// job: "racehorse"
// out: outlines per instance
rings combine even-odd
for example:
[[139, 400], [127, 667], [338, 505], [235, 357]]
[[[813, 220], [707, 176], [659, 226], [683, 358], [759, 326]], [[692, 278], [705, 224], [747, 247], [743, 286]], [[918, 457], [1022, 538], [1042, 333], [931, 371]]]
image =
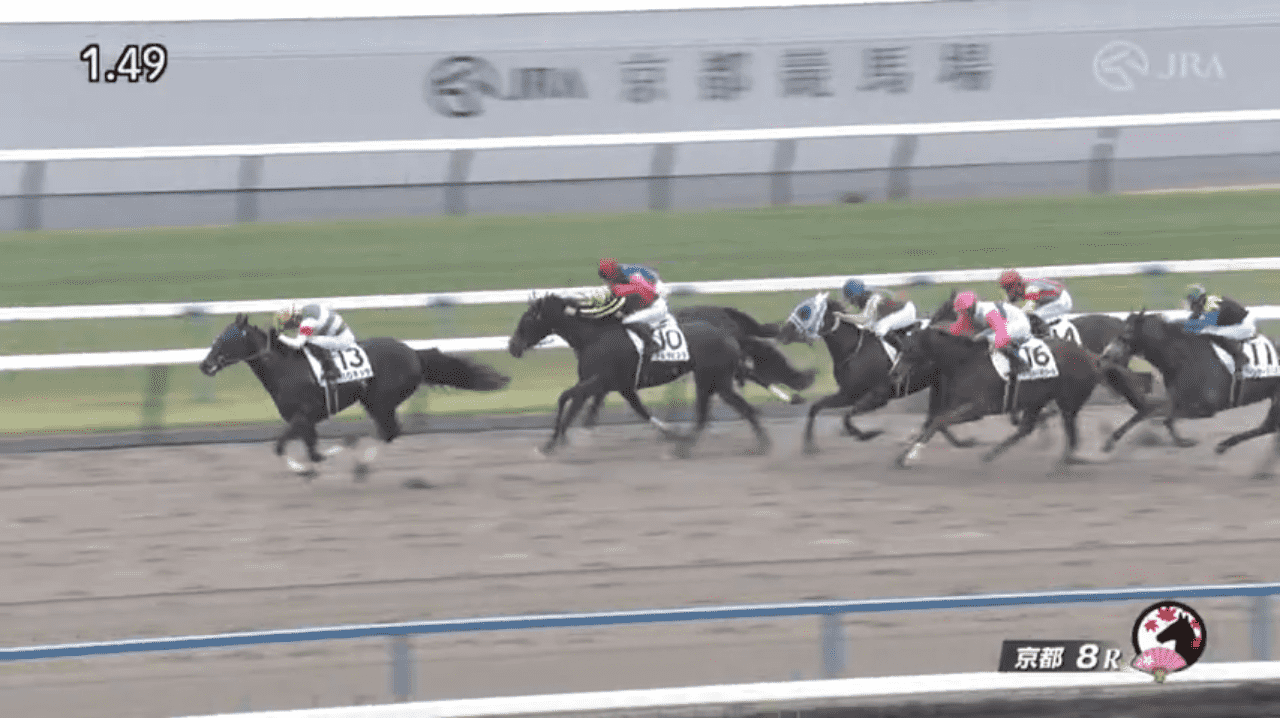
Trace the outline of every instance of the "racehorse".
[[[822, 319], [817, 325], [816, 336], [823, 338], [831, 356], [834, 374], [839, 390], [835, 393], [821, 398], [810, 405], [804, 433], [804, 453], [818, 453], [813, 433], [816, 416], [825, 409], [849, 407], [843, 418], [844, 427], [850, 435], [862, 441], [867, 441], [881, 434], [880, 430], [863, 432], [853, 424], [852, 417], [885, 406], [891, 400], [931, 387], [929, 417], [933, 416], [941, 402], [941, 393], [937, 385], [941, 374], [935, 370], [912, 373], [903, 384], [895, 384], [889, 380], [889, 372], [894, 362], [873, 332], [840, 320], [837, 315], [846, 309], [838, 300], [827, 299]], [[799, 323], [809, 318], [799, 316], [806, 309], [814, 311], [816, 297], [800, 303], [792, 313], [791, 318], [780, 330], [778, 340], [785, 344], [801, 341], [811, 344], [815, 336], [806, 336]], [[959, 440], [945, 427], [940, 430], [953, 446], [967, 448], [976, 445], [975, 440]]]
[[[798, 392], [810, 387], [816, 376], [816, 370], [799, 370], [792, 366], [785, 355], [766, 339], [777, 336], [779, 330], [776, 324], [762, 324], [746, 313], [730, 307], [697, 306], [677, 310], [674, 314], [679, 322], [706, 321], [732, 335], [749, 355], [751, 359], [739, 374], [739, 386], [750, 380], [792, 404], [803, 403], [804, 399]], [[583, 428], [590, 429], [596, 425], [601, 407], [607, 394], [603, 393], [594, 396], [588, 405], [582, 423]], [[778, 385], [790, 387], [798, 393], [789, 395]]]
[[[316, 425], [330, 417], [324, 389], [316, 382], [304, 353], [280, 342], [274, 327], [269, 333], [249, 323], [247, 315], [239, 314], [214, 341], [199, 370], [212, 377], [222, 369], [242, 361], [247, 364], [271, 396], [281, 416], [289, 424], [276, 441], [275, 454], [283, 457], [288, 440], [297, 439], [304, 441], [312, 466], [307, 467], [285, 455], [289, 467], [309, 480], [316, 474], [314, 464], [326, 458], [317, 449]], [[449, 386], [478, 391], [494, 391], [506, 386], [510, 379], [488, 366], [465, 358], [443, 354], [436, 349], [414, 350], [396, 339], [381, 337], [360, 342], [373, 370], [373, 377], [363, 382], [344, 383], [337, 387], [333, 414], [359, 401], [376, 425], [379, 438], [387, 444], [400, 435], [401, 429], [396, 414], [397, 407], [417, 391], [421, 384]], [[355, 469], [357, 482], [364, 479], [377, 452], [375, 446], [365, 451]]]
[[[1270, 408], [1260, 427], [1228, 437], [1216, 446], [1215, 453], [1221, 454], [1241, 442], [1276, 431], [1280, 423], [1280, 377], [1244, 379], [1235, 400], [1231, 396], [1233, 375], [1218, 358], [1208, 337], [1185, 332], [1179, 322], [1167, 322], [1160, 314], [1148, 314], [1144, 309], [1127, 317], [1123, 331], [1106, 350], [1105, 355], [1116, 361], [1126, 361], [1135, 354], [1143, 357], [1160, 371], [1165, 383], [1168, 399], [1164, 408], [1167, 412], [1164, 424], [1176, 445], [1185, 448], [1196, 445], [1196, 441], [1179, 435], [1174, 425], [1177, 418], [1209, 418], [1224, 410], [1270, 400]], [[1113, 432], [1103, 447], [1106, 452], [1112, 450], [1116, 442], [1131, 428], [1154, 411], [1155, 405], [1138, 410], [1127, 422]]]
[[[993, 366], [986, 344], [966, 337], [959, 337], [937, 328], [926, 328], [907, 336], [899, 361], [890, 372], [891, 381], [902, 381], [914, 371], [939, 371], [948, 390], [938, 413], [931, 417], [920, 437], [898, 457], [897, 465], [903, 468], [916, 457], [935, 433], [948, 426], [1004, 412], [1007, 385]], [[1046, 379], [1017, 381], [1014, 409], [1022, 411], [1016, 432], [983, 455], [983, 461], [990, 461], [1032, 432], [1042, 409], [1051, 401], [1058, 404], [1068, 444], [1061, 459], [1062, 464], [1081, 463], [1074, 455], [1078, 445], [1077, 415], [1104, 374], [1097, 356], [1075, 344], [1050, 338], [1046, 342], [1057, 363], [1058, 376]]]
[[[555, 333], [573, 348], [578, 364], [578, 382], [560, 395], [552, 435], [540, 451], [549, 455], [564, 441], [567, 429], [588, 399], [599, 399], [611, 392], [617, 391], [641, 418], [655, 425], [664, 436], [678, 440], [677, 455], [686, 458], [709, 420], [710, 399], [717, 394], [748, 421], [757, 439], [756, 454], [768, 453], [771, 443], [758, 418], [756, 410], [736, 391], [735, 382], [744, 372], [745, 355], [742, 345], [730, 333], [710, 322], [699, 320], [678, 323], [686, 339], [690, 357], [688, 362], [655, 362], [643, 360], [621, 323], [612, 318], [596, 319], [580, 315], [581, 305], [576, 299], [547, 294], [532, 300], [517, 324], [508, 344], [509, 352], [517, 358], [548, 336]], [[682, 437], [650, 413], [640, 400], [638, 390], [668, 383], [691, 371], [695, 374], [695, 428], [691, 434]]]

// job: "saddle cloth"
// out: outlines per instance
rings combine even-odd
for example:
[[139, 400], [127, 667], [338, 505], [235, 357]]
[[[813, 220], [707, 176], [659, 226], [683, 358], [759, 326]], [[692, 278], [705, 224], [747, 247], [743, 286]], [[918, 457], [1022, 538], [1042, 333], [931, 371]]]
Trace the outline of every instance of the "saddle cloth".
[[[1280, 357], [1277, 353], [1273, 344], [1267, 337], [1260, 335], [1243, 343], [1242, 348], [1249, 361], [1242, 370], [1242, 378], [1249, 379], [1259, 379], [1280, 377]], [[1212, 346], [1220, 361], [1229, 372], [1234, 372], [1235, 363], [1230, 354], [1215, 342]]]
[[[690, 356], [686, 339], [674, 316], [668, 312], [663, 316], [648, 322], [653, 331], [653, 337], [659, 346], [658, 350], [650, 359], [654, 362], [686, 362], [690, 360]], [[634, 330], [629, 327], [628, 333], [638, 352], [643, 355], [644, 343]]]
[[[374, 375], [373, 369], [366, 353], [362, 347], [356, 345], [345, 349], [331, 351], [331, 356], [340, 374], [334, 384], [338, 385], [371, 379]], [[324, 387], [323, 369], [319, 360], [307, 349], [302, 352], [307, 359], [318, 384]]]
[[1065, 318], [1060, 318], [1048, 324], [1050, 336], [1079, 345], [1083, 345], [1080, 333], [1073, 323], [1069, 320]]
[[[1026, 366], [1017, 376], [1018, 381], [1029, 381], [1055, 378], [1060, 374], [1052, 351], [1042, 339], [1032, 338], [1021, 345], [1019, 353]], [[1001, 353], [997, 352], [991, 355], [992, 364], [1001, 378], [1007, 382], [1009, 378], [1010, 368], [1008, 358]]]

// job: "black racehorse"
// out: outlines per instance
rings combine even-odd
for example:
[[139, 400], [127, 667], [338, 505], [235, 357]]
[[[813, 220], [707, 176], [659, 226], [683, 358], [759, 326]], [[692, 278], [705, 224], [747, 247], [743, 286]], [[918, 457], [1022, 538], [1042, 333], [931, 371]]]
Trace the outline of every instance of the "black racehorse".
[[[1166, 414], [1165, 425], [1176, 445], [1183, 448], [1194, 446], [1197, 441], [1178, 435], [1174, 422], [1180, 418], [1209, 418], [1224, 410], [1267, 400], [1272, 402], [1260, 427], [1231, 436], [1220, 442], [1214, 450], [1219, 454], [1244, 441], [1276, 431], [1280, 423], [1280, 404], [1276, 401], [1280, 390], [1280, 377], [1272, 378], [1244, 379], [1236, 397], [1232, 397], [1233, 376], [1218, 358], [1208, 337], [1187, 333], [1180, 322], [1166, 321], [1160, 314], [1148, 313], [1144, 310], [1128, 316], [1122, 333], [1111, 344], [1103, 355], [1115, 361], [1126, 361], [1135, 354], [1144, 358], [1161, 373], [1169, 397], [1164, 407], [1158, 407]], [[1103, 447], [1109, 452], [1126, 432], [1158, 408], [1153, 405], [1138, 410], [1133, 417], [1113, 432]]]
[[[709, 419], [710, 399], [717, 394], [748, 421], [757, 439], [756, 453], [768, 453], [771, 443], [758, 418], [756, 410], [738, 393], [735, 383], [745, 374], [748, 355], [733, 333], [705, 320], [678, 321], [687, 342], [690, 358], [688, 362], [643, 362], [626, 329], [615, 318], [596, 319], [581, 316], [582, 304], [576, 299], [547, 294], [532, 300], [517, 324], [508, 344], [510, 353], [518, 358], [549, 335], [559, 335], [574, 350], [578, 365], [578, 382], [560, 395], [552, 435], [542, 448], [543, 453], [552, 453], [564, 440], [567, 429], [587, 400], [600, 401], [610, 392], [619, 392], [640, 417], [654, 424], [666, 437], [680, 440], [676, 454], [687, 457]], [[680, 436], [651, 414], [639, 399], [638, 390], [668, 383], [691, 371], [695, 374], [695, 428], [689, 436]]]
[[[901, 398], [927, 388], [931, 388], [929, 417], [937, 410], [942, 396], [937, 386], [941, 375], [936, 369], [914, 372], [902, 383], [891, 382], [889, 375], [893, 362], [881, 341], [870, 331], [839, 319], [837, 314], [845, 312], [845, 308], [839, 301], [819, 296], [800, 302], [780, 330], [778, 340], [785, 344], [801, 341], [811, 344], [817, 336], [824, 340], [831, 356], [834, 374], [839, 390], [835, 393], [821, 398], [810, 405], [803, 440], [805, 453], [817, 453], [818, 449], [813, 434], [816, 416], [825, 409], [850, 407], [843, 417], [844, 429], [852, 436], [865, 442], [881, 434], [880, 430], [863, 432], [852, 423], [853, 416], [883, 407], [892, 399]], [[825, 301], [820, 321], [808, 323], [816, 330], [811, 334], [801, 327], [810, 319], [801, 317], [806, 308], [811, 312], [817, 311]], [[954, 446], [966, 448], [976, 445], [974, 440], [959, 440], [945, 427], [940, 430]], [[907, 332], [898, 332], [899, 341]]]
[[[244, 360], [270, 394], [281, 416], [289, 424], [276, 441], [275, 453], [283, 456], [287, 442], [293, 439], [303, 440], [312, 463], [325, 458], [317, 449], [316, 425], [330, 417], [324, 391], [314, 377], [307, 358], [299, 351], [279, 341], [274, 328], [267, 332], [249, 323], [247, 315], [240, 314], [214, 341], [206, 357], [199, 365], [204, 374], [212, 376], [225, 367]], [[334, 413], [360, 402], [377, 427], [379, 438], [388, 443], [402, 433], [395, 410], [423, 384], [448, 386], [479, 391], [493, 391], [505, 387], [510, 379], [488, 366], [465, 358], [443, 354], [436, 349], [416, 350], [393, 338], [374, 338], [358, 343], [366, 351], [374, 376], [366, 381], [338, 385]], [[356, 466], [356, 480], [363, 480], [376, 453], [376, 447], [370, 447]], [[309, 478], [315, 474], [314, 466], [305, 466], [286, 456], [289, 467]]]
[[[810, 387], [816, 376], [816, 370], [800, 370], [792, 366], [787, 358], [769, 339], [777, 336], [779, 329], [775, 324], [762, 324], [746, 313], [730, 307], [708, 306], [695, 306], [674, 311], [677, 322], [705, 321], [721, 329], [735, 338], [750, 358], [741, 368], [738, 378], [740, 387], [748, 380], [754, 382], [792, 404], [803, 403], [804, 399], [798, 392]], [[596, 394], [589, 402], [582, 423], [583, 428], [589, 429], [595, 426], [607, 393]], [[797, 393], [789, 395], [780, 386], [793, 388]], [[652, 417], [641, 414], [646, 421], [651, 421]], [[665, 424], [658, 424], [661, 428], [666, 429]]]
[[[938, 370], [948, 390], [938, 413], [929, 420], [919, 439], [900, 455], [896, 464], [902, 468], [915, 458], [935, 433], [945, 427], [1005, 412], [1007, 383], [994, 368], [986, 343], [959, 336], [937, 328], [926, 328], [906, 337], [902, 354], [890, 374], [893, 381], [902, 381], [912, 372]], [[1098, 357], [1079, 345], [1050, 338], [1046, 342], [1056, 361], [1059, 376], [1047, 379], [1017, 381], [1013, 408], [1022, 412], [1016, 432], [985, 454], [984, 461], [990, 461], [1032, 432], [1042, 409], [1052, 401], [1057, 404], [1062, 416], [1067, 445], [1061, 460], [1063, 464], [1080, 462], [1075, 456], [1078, 443], [1077, 415], [1105, 373], [1100, 366]]]

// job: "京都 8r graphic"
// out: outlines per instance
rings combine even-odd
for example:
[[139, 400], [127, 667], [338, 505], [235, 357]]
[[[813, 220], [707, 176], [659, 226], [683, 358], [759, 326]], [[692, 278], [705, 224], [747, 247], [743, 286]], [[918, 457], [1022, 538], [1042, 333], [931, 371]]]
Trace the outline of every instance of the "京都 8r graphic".
[[165, 46], [158, 43], [151, 43], [140, 46], [135, 44], [126, 45], [111, 68], [102, 70], [100, 46], [96, 43], [85, 46], [78, 58], [88, 64], [88, 81], [95, 84], [104, 79], [107, 83], [115, 83], [120, 77], [127, 78], [130, 83], [136, 83], [145, 78], [146, 82], [153, 83], [160, 79], [167, 67], [169, 55]]

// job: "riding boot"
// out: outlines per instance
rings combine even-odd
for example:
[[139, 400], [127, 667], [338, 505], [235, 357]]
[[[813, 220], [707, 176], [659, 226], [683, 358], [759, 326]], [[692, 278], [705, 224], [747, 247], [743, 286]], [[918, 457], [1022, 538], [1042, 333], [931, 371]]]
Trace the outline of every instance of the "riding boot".
[[332, 357], [332, 353], [328, 350], [317, 346], [307, 345], [311, 352], [320, 362], [322, 369], [322, 376], [325, 381], [330, 382], [336, 381], [340, 377], [340, 373]]
[[1218, 342], [1231, 356], [1235, 364], [1234, 373], [1234, 379], [1238, 385], [1242, 378], [1243, 367], [1249, 362], [1247, 356], [1243, 350], [1243, 346], [1241, 342], [1235, 340], [1222, 337], [1216, 337]]
[[632, 323], [624, 323], [624, 326], [632, 330], [641, 337], [644, 343], [643, 358], [650, 358], [656, 354], [660, 348], [658, 342], [654, 339], [653, 330], [649, 325], [641, 322], [634, 322]]
[[902, 350], [903, 337], [900, 330], [896, 330], [887, 333], [881, 337], [889, 345], [899, 352], [903, 351]]
[[1028, 312], [1027, 316], [1031, 325], [1032, 335], [1039, 338], [1047, 338], [1051, 335], [1048, 323], [1042, 317]]
[[1010, 375], [1011, 379], [1021, 373], [1027, 368], [1016, 347], [1011, 344], [999, 349], [999, 351], [1009, 360], [1010, 366]]

